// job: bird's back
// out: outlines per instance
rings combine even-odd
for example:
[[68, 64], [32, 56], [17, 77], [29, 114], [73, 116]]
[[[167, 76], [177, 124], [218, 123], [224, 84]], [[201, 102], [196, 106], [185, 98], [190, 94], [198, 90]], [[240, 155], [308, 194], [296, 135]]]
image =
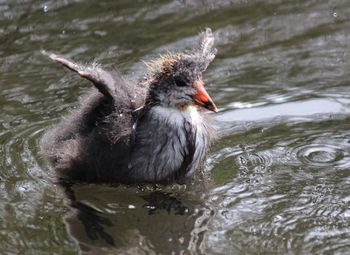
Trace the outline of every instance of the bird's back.
[[[145, 98], [145, 89], [131, 82], [125, 80], [116, 74], [112, 75], [97, 67], [86, 68], [63, 58], [51, 54], [50, 57], [71, 69], [74, 67], [76, 72], [85, 78], [81, 73], [85, 75], [89, 71], [95, 80], [93, 81], [98, 90], [94, 89], [86, 96], [82, 98], [79, 107], [61, 120], [59, 124], [47, 132], [41, 140], [41, 152], [48, 160], [50, 164], [56, 171], [61, 180], [94, 182], [99, 181], [104, 182], [120, 178], [121, 172], [114, 169], [123, 169], [127, 163], [126, 156], [131, 146], [134, 125], [137, 117], [137, 109], [143, 106]], [[108, 91], [101, 92], [100, 86], [104, 86]], [[109, 93], [108, 96], [104, 93]]]

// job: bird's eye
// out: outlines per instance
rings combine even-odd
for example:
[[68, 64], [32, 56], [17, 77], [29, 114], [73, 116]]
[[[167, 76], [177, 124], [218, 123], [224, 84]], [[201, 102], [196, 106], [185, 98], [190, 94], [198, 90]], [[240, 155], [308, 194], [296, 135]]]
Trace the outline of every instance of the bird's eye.
[[178, 87], [183, 87], [188, 86], [186, 82], [185, 82], [181, 79], [175, 79], [175, 82]]

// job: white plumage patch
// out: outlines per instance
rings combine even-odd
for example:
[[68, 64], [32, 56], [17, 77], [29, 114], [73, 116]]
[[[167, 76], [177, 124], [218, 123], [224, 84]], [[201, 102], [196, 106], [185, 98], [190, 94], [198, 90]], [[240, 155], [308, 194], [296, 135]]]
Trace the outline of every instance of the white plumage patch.
[[184, 120], [192, 124], [192, 130], [195, 134], [195, 151], [194, 157], [196, 160], [191, 164], [194, 164], [193, 170], [195, 170], [201, 163], [206, 153], [208, 145], [208, 141], [206, 132], [205, 124], [202, 117], [195, 106], [191, 106], [187, 107], [183, 110], [179, 110], [179, 109], [161, 106], [157, 106], [152, 108], [153, 114], [161, 120], [167, 122], [173, 126], [179, 129], [180, 139], [183, 145], [186, 139], [184, 129]]
[[197, 110], [198, 109], [194, 106], [189, 106], [187, 107], [183, 110], [179, 110], [179, 109], [161, 106], [156, 106], [152, 108], [153, 113], [161, 119], [162, 119], [180, 128], [182, 128], [184, 119], [185, 119], [192, 124], [195, 128], [200, 129], [201, 129], [203, 125], [203, 121], [202, 117]]

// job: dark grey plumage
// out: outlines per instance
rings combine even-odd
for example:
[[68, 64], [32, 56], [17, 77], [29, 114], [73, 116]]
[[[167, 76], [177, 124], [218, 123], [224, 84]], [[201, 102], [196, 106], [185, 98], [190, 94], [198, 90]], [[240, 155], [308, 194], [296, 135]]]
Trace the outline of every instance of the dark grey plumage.
[[213, 47], [214, 38], [209, 28], [202, 35], [201, 46], [192, 52], [172, 55], [167, 55], [147, 64], [149, 68], [147, 79], [138, 84], [134, 84], [103, 70], [98, 66], [84, 67], [54, 54], [44, 53], [56, 62], [60, 63], [81, 76], [93, 82], [98, 91], [94, 90], [86, 97], [82, 101], [79, 108], [66, 117], [55, 127], [47, 132], [41, 140], [41, 151], [51, 165], [56, 171], [61, 181], [75, 182], [77, 181], [90, 182], [145, 183], [168, 183], [175, 182], [182, 183], [191, 178], [196, 170], [202, 166], [213, 137], [213, 133], [210, 124], [201, 113], [197, 111], [197, 105], [216, 111], [216, 108], [203, 86], [202, 73], [214, 58], [216, 51]]

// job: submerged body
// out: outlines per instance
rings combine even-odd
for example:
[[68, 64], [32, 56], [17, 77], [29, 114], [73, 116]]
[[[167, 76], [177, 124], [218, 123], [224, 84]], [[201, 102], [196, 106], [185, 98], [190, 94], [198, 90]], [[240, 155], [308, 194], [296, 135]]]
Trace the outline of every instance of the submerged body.
[[56, 55], [49, 54], [50, 58], [82, 76], [93, 82], [98, 91], [94, 91], [82, 101], [80, 108], [64, 119], [54, 128], [46, 133], [41, 142], [41, 150], [57, 173], [60, 180], [72, 182], [80, 181], [87, 182], [146, 183], [169, 183], [173, 182], [182, 183], [191, 179], [196, 169], [202, 167], [213, 136], [210, 124], [198, 110], [198, 105], [216, 111], [216, 107], [204, 89], [201, 74], [214, 57], [213, 38], [209, 28], [204, 34], [200, 51], [192, 54], [176, 55], [171, 55], [151, 63], [147, 80], [138, 84], [133, 84], [110, 74], [96, 66], [84, 67]]

